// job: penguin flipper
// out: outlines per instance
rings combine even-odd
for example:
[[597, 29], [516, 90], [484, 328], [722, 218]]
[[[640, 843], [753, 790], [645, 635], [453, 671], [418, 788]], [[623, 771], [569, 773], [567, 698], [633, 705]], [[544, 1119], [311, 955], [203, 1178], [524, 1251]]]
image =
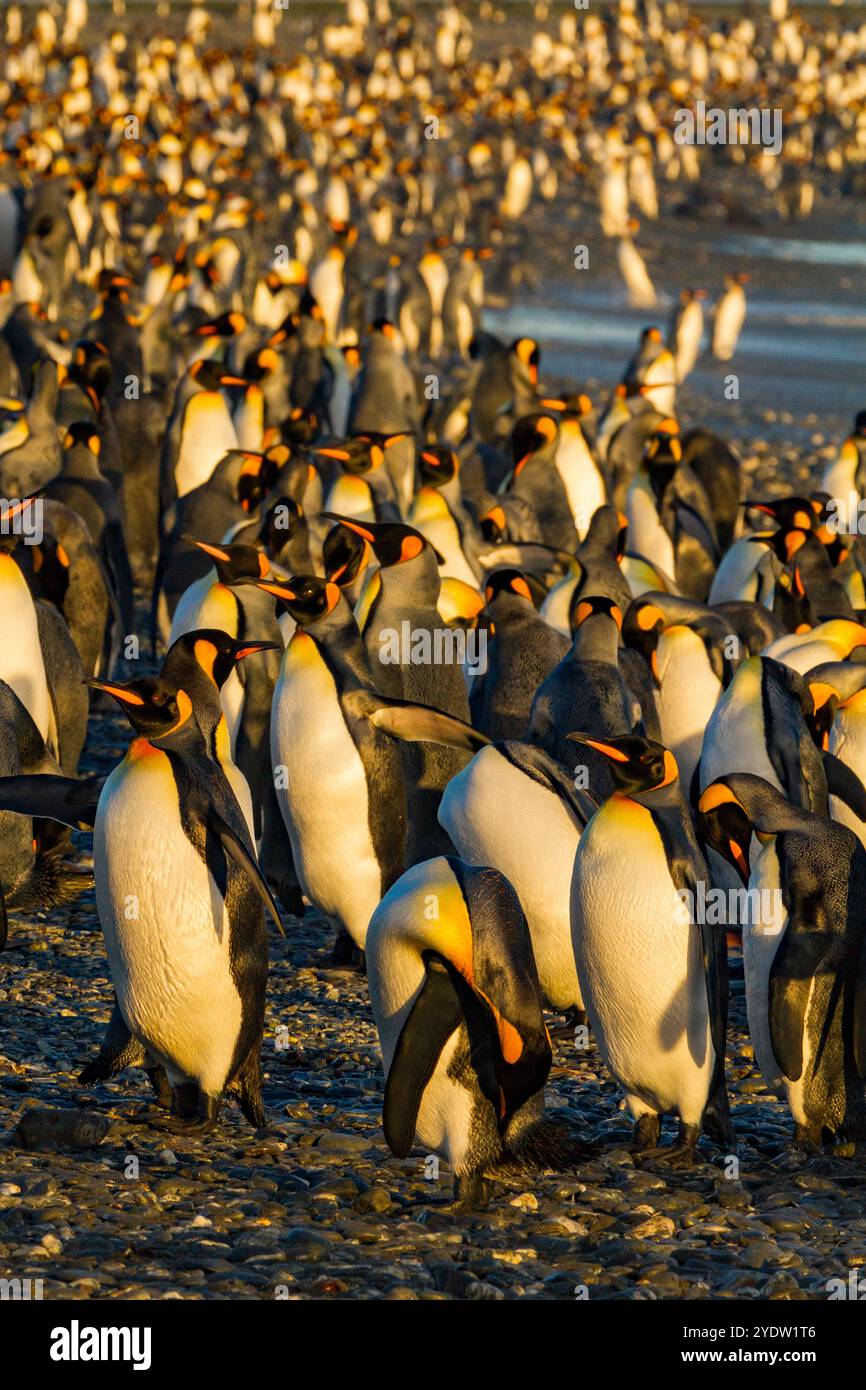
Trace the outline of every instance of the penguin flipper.
[[364, 716], [375, 726], [393, 737], [410, 742], [429, 741], [475, 753], [492, 741], [488, 737], [468, 724], [433, 707], [384, 696], [372, 691], [359, 691], [347, 697], [346, 703], [350, 710]]
[[844, 802], [862, 821], [866, 821], [866, 787], [854, 771], [828, 750], [822, 752], [822, 760], [827, 781], [828, 794], [836, 797]]
[[426, 962], [425, 982], [402, 1028], [392, 1060], [386, 1083], [383, 1110], [383, 1126], [387, 1144], [397, 1157], [407, 1157], [413, 1144], [418, 1113], [425, 1088], [430, 1080], [445, 1044], [463, 1019], [463, 1011], [454, 985], [443, 960], [432, 952]]
[[144, 1046], [132, 1037], [115, 998], [112, 1015], [101, 1043], [98, 1055], [82, 1069], [77, 1078], [81, 1084], [90, 1085], [108, 1079], [128, 1067], [143, 1067], [146, 1059]]
[[827, 948], [827, 936], [792, 918], [789, 922], [771, 967], [769, 983], [769, 1020], [772, 1049], [783, 1075], [791, 1081], [799, 1081], [803, 1072], [803, 1044], [807, 1014], [814, 981], [821, 974], [821, 962]]
[[105, 779], [97, 777], [78, 779], [47, 774], [25, 775], [0, 777], [0, 809], [36, 818], [51, 820], [67, 825], [74, 829], [92, 829], [95, 822], [97, 804]]
[[211, 827], [218, 837], [225, 852], [248, 877], [274, 922], [281, 935], [285, 937], [285, 931], [275, 901], [255, 860], [234, 831], [212, 806], [208, 811], [208, 819]]

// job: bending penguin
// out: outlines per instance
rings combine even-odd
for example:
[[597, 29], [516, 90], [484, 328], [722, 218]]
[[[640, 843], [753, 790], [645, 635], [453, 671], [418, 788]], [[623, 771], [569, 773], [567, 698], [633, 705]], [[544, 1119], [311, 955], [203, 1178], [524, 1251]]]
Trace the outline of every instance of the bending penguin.
[[456, 1197], [468, 1203], [483, 1200], [489, 1192], [485, 1172], [509, 1157], [530, 1162], [544, 1149], [543, 1090], [552, 1060], [529, 933], [517, 896], [508, 881], [493, 868], [474, 868], [453, 857], [440, 857], [412, 867], [388, 892], [373, 915], [367, 935], [368, 973], [373, 1011], [381, 1043], [386, 1080], [383, 1119], [386, 1140], [396, 1156], [406, 1157], [416, 1141], [446, 1159], [454, 1172]]

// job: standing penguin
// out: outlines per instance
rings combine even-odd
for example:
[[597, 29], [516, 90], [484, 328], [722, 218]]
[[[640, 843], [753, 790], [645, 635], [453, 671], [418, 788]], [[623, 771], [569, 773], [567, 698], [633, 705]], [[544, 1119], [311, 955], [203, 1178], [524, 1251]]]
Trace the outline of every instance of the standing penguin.
[[524, 915], [512, 886], [493, 868], [474, 868], [451, 856], [415, 865], [390, 889], [373, 915], [368, 934], [368, 973], [373, 1011], [381, 1043], [386, 1079], [383, 1119], [386, 1140], [394, 1153], [405, 1158], [416, 1141], [447, 1159], [454, 1173], [456, 1197], [467, 1203], [483, 1201], [487, 1194], [486, 1172], [508, 1157], [530, 1163], [544, 1146], [543, 1089], [551, 1064], [551, 1048], [543, 1018], [537, 973]]
[[746, 300], [744, 286], [750, 278], [748, 274], [741, 273], [725, 276], [725, 290], [716, 306], [713, 326], [712, 351], [717, 360], [728, 361], [733, 357], [746, 314]]
[[[437, 607], [441, 587], [436, 552], [419, 532], [404, 524], [359, 524], [332, 516], [371, 544], [380, 568], [372, 574], [355, 610], [372, 673], [374, 688], [384, 694], [434, 708], [464, 722], [469, 722], [468, 698], [454, 634], [442, 620]], [[441, 794], [450, 777], [464, 765], [467, 757], [456, 748], [433, 746], [407, 750], [410, 782], [408, 863], [414, 862], [451, 848], [436, 818]]]
[[[866, 1138], [866, 1033], [863, 1026], [866, 1007], [866, 970], [862, 959], [866, 916], [866, 852], [851, 830], [792, 804], [760, 776], [741, 774], [721, 778], [706, 789], [699, 801], [699, 827], [706, 840], [735, 867], [749, 891], [753, 909], [743, 927], [743, 954], [748, 1022], [755, 1057], [769, 1090], [784, 1086], [795, 1123], [795, 1143], [815, 1151], [826, 1137], [856, 1140]], [[760, 837], [762, 849], [750, 875], [747, 855], [753, 831]]]
[[[703, 1127], [730, 1153], [733, 1144], [724, 1071], [728, 985], [724, 938], [716, 929], [694, 919], [701, 884], [710, 885], [709, 871], [698, 846], [672, 754], [661, 745], [635, 736], [598, 741], [577, 733], [574, 740], [593, 749], [608, 761], [615, 790], [583, 830], [575, 859], [571, 908], [575, 956], [585, 1004], [601, 1056], [624, 1092], [635, 1123], [635, 1148], [670, 1162], [690, 1162]], [[672, 1148], [657, 1150], [661, 1116], [672, 1111], [680, 1117], [679, 1142]]]
[[677, 383], [682, 383], [693, 370], [700, 354], [704, 328], [702, 301], [706, 296], [706, 291], [687, 288], [681, 291], [679, 305], [672, 318], [669, 334], [669, 343], [675, 357]]
[[272, 898], [260, 875], [242, 811], [220, 766], [209, 757], [188, 693], [159, 678], [146, 678], [121, 685], [92, 683], [118, 700], [137, 733], [123, 760], [106, 779], [94, 808], [89, 784], [56, 777], [12, 779], [4, 787], [4, 806], [21, 811], [14, 797], [19, 781], [33, 812], [79, 826], [94, 825], [94, 870], [97, 900], [121, 1024], [134, 1044], [165, 1071], [172, 1091], [170, 1127], [189, 1134], [213, 1127], [225, 1092], [235, 1095], [247, 1119], [256, 1127], [263, 1125], [260, 1060], [267, 972], [267, 940], [260, 899], [279, 922]]
[[474, 725], [494, 740], [522, 738], [526, 731], [536, 690], [569, 650], [569, 640], [552, 627], [536, 610], [529, 581], [519, 570], [502, 567], [489, 575], [485, 591], [486, 604], [491, 620], [487, 669], [473, 683], [470, 701]]

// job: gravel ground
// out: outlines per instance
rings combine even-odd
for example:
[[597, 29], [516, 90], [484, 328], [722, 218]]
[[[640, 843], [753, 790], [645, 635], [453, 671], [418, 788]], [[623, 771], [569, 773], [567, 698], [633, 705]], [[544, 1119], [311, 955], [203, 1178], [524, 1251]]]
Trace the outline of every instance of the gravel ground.
[[[707, 1148], [703, 1162], [684, 1174], [634, 1162], [627, 1149], [631, 1125], [592, 1044], [578, 1051], [570, 1023], [550, 1019], [555, 1051], [547, 1103], [601, 1149], [598, 1157], [567, 1174], [527, 1175], [502, 1181], [487, 1209], [470, 1214], [452, 1209], [451, 1176], [443, 1163], [437, 1177], [422, 1152], [400, 1161], [388, 1152], [381, 1130], [382, 1081], [379, 1049], [363, 977], [328, 969], [332, 934], [315, 915], [288, 922], [288, 939], [274, 937], [264, 1056], [268, 1129], [254, 1134], [231, 1105], [206, 1140], [180, 1139], [155, 1129], [144, 1074], [134, 1071], [92, 1092], [79, 1088], [75, 1074], [97, 1045], [110, 1010], [111, 992], [91, 885], [73, 905], [48, 915], [14, 916], [0, 970], [0, 1277], [42, 1279], [45, 1298], [236, 1298], [543, 1299], [827, 1298], [827, 1282], [866, 1262], [865, 1171], [850, 1157], [805, 1157], [791, 1149], [792, 1120], [785, 1105], [766, 1091], [754, 1068], [746, 1027], [741, 960], [733, 955], [729, 1077], [739, 1149], [737, 1163]], [[686, 423], [709, 422], [737, 441], [753, 495], [812, 480], [847, 428], [851, 372], [838, 371], [818, 395], [795, 384], [789, 409], [769, 359], [751, 363], [744, 399], [721, 410], [718, 386], [698, 372], [684, 393]], [[22, 1118], [41, 1107], [104, 1121], [105, 1137], [85, 1150], [24, 1148], [16, 1131]], [[692, 238], [693, 264], [703, 271], [715, 259], [669, 211], [646, 235], [653, 278], [670, 294], [679, 287], [683, 239]], [[578, 205], [550, 222], [544, 249], [545, 274], [525, 303], [555, 301], [583, 210]], [[122, 753], [129, 733], [125, 720], [107, 709], [95, 711], [82, 771], [107, 771]], [[752, 268], [764, 292], [796, 296], [805, 284], [797, 267], [751, 265], [741, 257], [737, 268]], [[840, 301], [863, 288], [864, 273], [812, 274], [805, 283]], [[831, 201], [819, 198], [817, 219], [796, 235], [857, 234], [855, 214], [840, 228]], [[607, 248], [594, 263], [593, 287], [611, 291], [617, 282]], [[573, 366], [593, 389], [616, 379], [612, 362], [593, 374]], [[552, 375], [567, 368], [563, 353], [548, 359]], [[762, 231], [775, 234], [772, 213], [765, 208]], [[88, 864], [89, 840], [79, 836], [82, 865]]]

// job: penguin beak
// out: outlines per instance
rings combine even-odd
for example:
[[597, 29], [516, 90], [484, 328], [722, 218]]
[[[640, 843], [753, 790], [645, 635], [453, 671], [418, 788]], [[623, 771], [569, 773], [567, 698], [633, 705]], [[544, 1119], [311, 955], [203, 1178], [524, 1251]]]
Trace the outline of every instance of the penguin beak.
[[239, 662], [251, 655], [272, 650], [281, 650], [280, 644], [270, 641], [251, 641], [236, 649], [234, 653], [234, 661]]
[[82, 683], [96, 690], [102, 691], [128, 706], [141, 707], [145, 705], [145, 700], [135, 693], [121, 686], [91, 678]]
[[184, 537], [198, 548], [204, 553], [212, 558], [225, 562], [229, 562], [231, 557], [225, 550], [217, 546], [189, 537]]
[[260, 581], [253, 581], [255, 587], [276, 597], [289, 601], [296, 600], [298, 596], [296, 593], [285, 585], [272, 582]]
[[611, 745], [580, 733], [568, 733], [567, 738], [572, 741], [591, 747], [610, 760], [622, 763], [630, 762], [628, 755]]

